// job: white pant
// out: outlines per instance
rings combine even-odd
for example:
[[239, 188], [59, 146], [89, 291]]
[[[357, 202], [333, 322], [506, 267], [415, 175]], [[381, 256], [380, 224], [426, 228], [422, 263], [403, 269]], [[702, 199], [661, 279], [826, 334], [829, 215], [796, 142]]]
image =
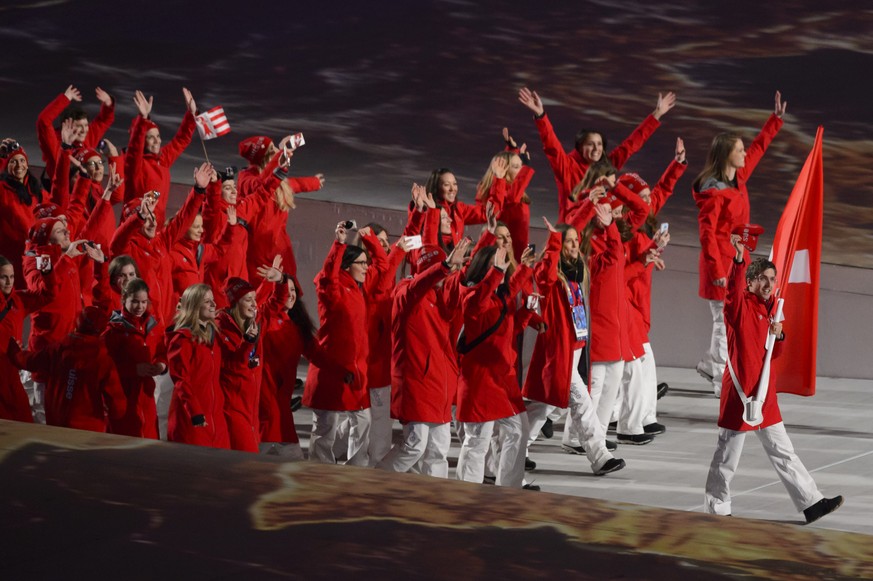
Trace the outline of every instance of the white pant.
[[344, 420], [348, 420], [347, 465], [368, 466], [368, 451], [370, 424], [370, 409], [354, 411], [340, 411], [318, 410], [314, 409], [312, 430], [310, 438], [309, 451], [309, 460], [333, 464], [337, 461], [333, 448], [337, 435], [337, 430]]
[[657, 393], [658, 387], [656, 363], [650, 342], [643, 343], [644, 354], [641, 358], [644, 388], [650, 391], [650, 396], [647, 396], [646, 407], [643, 411], [644, 414], [642, 423], [644, 427], [657, 422]]
[[709, 349], [704, 355], [700, 363], [701, 368], [712, 375], [712, 384], [715, 395], [720, 395], [722, 383], [722, 378], [724, 373], [728, 355], [726, 335], [726, 329], [724, 321], [724, 301], [709, 300], [708, 301], [713, 321], [711, 340]]
[[[812, 478], [796, 454], [782, 422], [754, 432], [761, 442], [767, 455], [789, 495], [797, 510], [802, 511], [824, 498]], [[719, 428], [717, 446], [712, 460], [705, 487], [704, 511], [709, 514], [726, 515], [731, 514], [730, 483], [736, 471], [742, 452], [746, 432]]]
[[45, 383], [36, 382], [29, 371], [22, 370], [19, 373], [23, 387], [28, 397], [34, 423], [42, 424], [46, 424], [45, 406]]
[[398, 472], [407, 472], [411, 470], [423, 474], [443, 478], [448, 478], [448, 463], [447, 459], [451, 442], [451, 431], [449, 423], [442, 423], [409, 422], [403, 426], [403, 439], [392, 447], [386, 456], [375, 467], [384, 470]]
[[657, 398], [657, 386], [651, 384], [652, 378], [647, 376], [647, 370], [644, 360], [648, 356], [644, 353], [643, 357], [625, 363], [620, 392], [620, 412], [618, 416], [617, 434], [636, 435], [644, 433], [644, 419], [648, 410], [652, 409]]
[[616, 399], [618, 395], [624, 371], [625, 362], [620, 360], [611, 362], [600, 362], [591, 364], [591, 386], [590, 395], [595, 407], [597, 416], [601, 422], [602, 431], [606, 433], [614, 408]]
[[482, 483], [485, 469], [485, 457], [491, 442], [492, 433], [497, 428], [500, 451], [495, 485], [521, 488], [524, 476], [525, 445], [529, 432], [529, 426], [526, 413], [521, 413], [510, 417], [488, 422], [464, 422], [464, 439], [459, 456], [456, 474], [459, 480]]
[[154, 376], [155, 386], [154, 396], [156, 401], [156, 405], [159, 434], [160, 439], [166, 441], [167, 439], [168, 420], [170, 404], [172, 397], [174, 386], [173, 380], [168, 372], [161, 375]]
[[370, 400], [371, 426], [368, 454], [370, 466], [375, 466], [390, 451], [392, 444], [392, 435], [393, 421], [390, 415], [391, 389], [390, 385], [383, 387], [369, 389]]

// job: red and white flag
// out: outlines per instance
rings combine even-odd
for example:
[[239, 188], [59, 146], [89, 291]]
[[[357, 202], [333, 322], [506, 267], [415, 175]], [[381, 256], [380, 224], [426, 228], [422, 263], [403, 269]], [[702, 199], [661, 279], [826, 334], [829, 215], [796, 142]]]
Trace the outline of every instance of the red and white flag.
[[229, 133], [231, 129], [222, 106], [217, 106], [199, 115], [195, 119], [200, 137], [204, 140], [208, 140]]
[[815, 393], [819, 287], [823, 212], [823, 175], [822, 144], [823, 128], [819, 126], [812, 150], [801, 171], [778, 225], [771, 253], [771, 261], [776, 265], [781, 297], [784, 298], [785, 339], [782, 356], [773, 360], [773, 379], [776, 391], [811, 397]]

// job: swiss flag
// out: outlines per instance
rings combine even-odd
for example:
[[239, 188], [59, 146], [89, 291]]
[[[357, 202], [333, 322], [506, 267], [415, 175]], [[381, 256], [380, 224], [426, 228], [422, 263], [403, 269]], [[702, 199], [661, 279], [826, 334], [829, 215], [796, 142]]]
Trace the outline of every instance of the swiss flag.
[[785, 339], [782, 356], [773, 360], [773, 381], [776, 391], [806, 396], [815, 395], [816, 362], [821, 245], [823, 216], [823, 177], [822, 144], [823, 128], [819, 126], [812, 149], [801, 171], [778, 225], [770, 258], [777, 268], [780, 296], [784, 299]]

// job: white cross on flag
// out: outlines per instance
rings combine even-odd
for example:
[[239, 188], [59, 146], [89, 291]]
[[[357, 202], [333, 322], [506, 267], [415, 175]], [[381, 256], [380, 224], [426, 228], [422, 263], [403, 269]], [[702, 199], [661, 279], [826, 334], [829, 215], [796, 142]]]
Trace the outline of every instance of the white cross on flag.
[[823, 128], [819, 126], [813, 147], [801, 171], [778, 224], [771, 253], [771, 261], [776, 265], [780, 289], [780, 297], [784, 299], [785, 340], [782, 356], [773, 360], [773, 381], [776, 391], [806, 396], [815, 394], [819, 288], [823, 210], [823, 177], [822, 144]]
[[204, 140], [212, 139], [230, 132], [230, 126], [222, 106], [217, 106], [197, 116], [196, 121], [197, 126], [200, 137]]

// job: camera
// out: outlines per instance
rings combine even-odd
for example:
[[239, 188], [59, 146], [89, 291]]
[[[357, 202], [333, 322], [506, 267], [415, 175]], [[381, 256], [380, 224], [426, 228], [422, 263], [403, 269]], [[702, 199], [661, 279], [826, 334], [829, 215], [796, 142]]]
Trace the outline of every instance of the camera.
[[252, 369], [258, 367], [260, 364], [260, 360], [259, 356], [255, 355], [248, 359], [248, 368]]
[[286, 148], [291, 151], [296, 150], [299, 146], [305, 145], [305, 141], [304, 137], [302, 133], [297, 133], [292, 135], [290, 139], [287, 143]]
[[103, 153], [105, 152], [106, 148], [106, 141], [105, 139], [101, 139], [98, 144], [96, 148], [98, 152]]
[[21, 147], [19, 142], [15, 140], [8, 140], [0, 143], [0, 156], [5, 157], [12, 155], [16, 151], [20, 149]]
[[357, 229], [357, 225], [355, 220], [348, 220], [343, 223], [344, 228], [348, 230], [355, 230]]

